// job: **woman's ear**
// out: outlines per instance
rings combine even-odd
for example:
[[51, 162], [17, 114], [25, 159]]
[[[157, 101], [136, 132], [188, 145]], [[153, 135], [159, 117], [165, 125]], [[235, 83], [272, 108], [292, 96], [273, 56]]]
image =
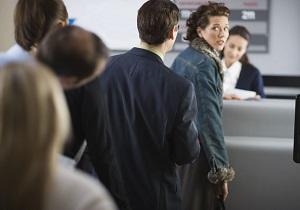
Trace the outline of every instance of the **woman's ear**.
[[67, 25], [68, 25], [68, 20], [58, 20], [57, 23], [58, 28], [59, 27], [63, 27]]
[[200, 38], [202, 38], [202, 29], [198, 26], [196, 30], [197, 33]]

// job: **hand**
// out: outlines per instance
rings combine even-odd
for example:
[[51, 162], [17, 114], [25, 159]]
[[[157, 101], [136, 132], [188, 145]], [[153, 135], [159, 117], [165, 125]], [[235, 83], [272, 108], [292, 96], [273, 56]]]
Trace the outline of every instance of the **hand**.
[[225, 201], [228, 195], [228, 186], [227, 182], [221, 182], [223, 183], [216, 184], [216, 195], [218, 199], [223, 199], [221, 200]]
[[241, 100], [241, 97], [237, 96], [239, 95], [231, 94], [224, 94], [223, 97], [223, 99], [228, 100]]
[[261, 96], [260, 95], [256, 95], [255, 98], [257, 100], [261, 99]]

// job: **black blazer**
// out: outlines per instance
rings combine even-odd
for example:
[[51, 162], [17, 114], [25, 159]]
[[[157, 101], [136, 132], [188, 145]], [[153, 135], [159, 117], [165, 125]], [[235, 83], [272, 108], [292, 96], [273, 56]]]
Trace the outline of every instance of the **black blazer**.
[[132, 210], [181, 210], [180, 190], [176, 169], [176, 164], [180, 165], [191, 162], [198, 156], [200, 148], [197, 138], [197, 132], [194, 120], [197, 112], [195, 95], [192, 83], [177, 75], [164, 65], [160, 57], [147, 50], [135, 48], [124, 54], [112, 57], [107, 66], [106, 71], [101, 75], [102, 94], [105, 105], [105, 124], [108, 129], [107, 141], [112, 142], [115, 150], [129, 201]]
[[73, 134], [70, 142], [67, 142], [64, 154], [73, 158], [79, 149], [85, 139], [87, 142], [87, 152], [90, 159], [86, 160], [87, 155], [84, 153], [84, 169], [87, 173], [91, 172], [90, 169], [86, 171], [86, 165], [89, 165], [91, 160], [92, 165], [96, 172], [99, 179], [110, 192], [117, 204], [120, 210], [130, 210], [120, 171], [118, 167], [116, 157], [113, 150], [111, 141], [107, 141], [104, 122], [103, 121], [103, 104], [99, 93], [100, 87], [99, 77], [91, 82], [79, 88], [71, 90], [65, 91], [65, 93], [71, 117], [73, 130]]
[[242, 68], [236, 85], [236, 88], [241, 89], [254, 91], [263, 98], [265, 97], [263, 80], [261, 75], [258, 69], [252, 65], [250, 64], [242, 64]]

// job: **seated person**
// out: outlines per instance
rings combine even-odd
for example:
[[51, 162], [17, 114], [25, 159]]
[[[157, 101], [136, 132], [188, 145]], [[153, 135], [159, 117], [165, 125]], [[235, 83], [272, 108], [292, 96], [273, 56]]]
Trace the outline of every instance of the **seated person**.
[[69, 210], [73, 209], [84, 210], [115, 210], [116, 208], [107, 192], [102, 185], [83, 174], [75, 170], [64, 168], [58, 164], [58, 154], [66, 138], [69, 134], [70, 123], [68, 110], [60, 84], [52, 73], [45, 67], [33, 62], [29, 64], [11, 63], [4, 66], [0, 71], [0, 172], [0, 209], [57, 210]]
[[254, 91], [256, 94], [255, 98], [265, 97], [263, 82], [262, 76], [257, 68], [250, 64], [247, 54], [247, 48], [249, 44], [250, 38], [250, 33], [245, 27], [241, 26], [235, 26], [229, 30], [229, 37], [225, 45], [223, 52], [223, 58], [224, 74], [223, 89], [224, 93], [223, 98], [226, 99], [241, 99], [241, 96], [235, 94], [231, 94], [230, 91], [236, 88], [245, 90]]

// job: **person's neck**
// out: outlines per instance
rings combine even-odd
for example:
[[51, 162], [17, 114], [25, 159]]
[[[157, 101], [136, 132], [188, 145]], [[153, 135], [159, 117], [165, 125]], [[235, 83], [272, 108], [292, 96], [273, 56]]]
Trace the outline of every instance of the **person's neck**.
[[156, 54], [157, 55], [163, 60], [165, 55], [167, 51], [165, 46], [164, 44], [156, 45], [151, 45], [145, 42], [141, 41], [140, 44], [140, 48], [148, 50]]
[[229, 68], [233, 63], [226, 61], [226, 59], [224, 59], [224, 61], [226, 68]]
[[35, 56], [37, 52], [37, 48], [38, 47], [32, 46], [29, 52], [32, 56]]

